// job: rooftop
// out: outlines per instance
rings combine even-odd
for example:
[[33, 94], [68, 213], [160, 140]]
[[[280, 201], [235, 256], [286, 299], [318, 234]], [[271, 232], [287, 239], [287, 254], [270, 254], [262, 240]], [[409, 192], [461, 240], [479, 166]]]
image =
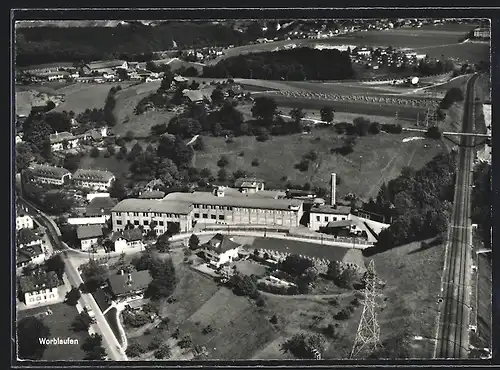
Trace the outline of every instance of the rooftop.
[[113, 212], [149, 212], [164, 213], [185, 214], [189, 214], [191, 210], [191, 205], [186, 202], [182, 202], [173, 200], [157, 199], [135, 199], [132, 198], [123, 200], [110, 210]]
[[140, 290], [145, 290], [148, 286], [152, 279], [152, 278], [148, 270], [141, 271], [135, 271], [129, 274], [117, 275], [111, 275], [109, 278], [109, 285], [112, 292], [116, 295], [120, 295]]
[[315, 204], [311, 209], [310, 211], [311, 213], [332, 214], [348, 215], [351, 211], [351, 207], [338, 205], [333, 206], [329, 205], [319, 205]]
[[60, 282], [55, 272], [54, 271], [46, 272], [41, 269], [37, 269], [32, 275], [26, 276], [22, 276], [20, 279], [20, 286], [23, 293], [38, 291], [42, 289], [51, 289], [56, 287], [60, 285]]
[[73, 180], [85, 181], [102, 182], [107, 182], [114, 177], [114, 174], [108, 171], [95, 170], [83, 169], [78, 169], [73, 175]]
[[23, 228], [18, 231], [17, 236], [17, 244], [20, 245], [26, 245], [32, 242], [40, 241], [42, 239], [34, 233], [31, 229]]
[[199, 192], [187, 193], [175, 192], [167, 195], [163, 200], [172, 200], [180, 202], [187, 202], [193, 204], [200, 204], [226, 206], [249, 208], [267, 209], [276, 210], [290, 210], [291, 208], [300, 207], [303, 202], [295, 199], [272, 199], [253, 196], [246, 197], [240, 196], [232, 196], [230, 195], [219, 197], [207, 192]]
[[264, 198], [276, 199], [281, 198], [283, 198], [287, 195], [284, 192], [275, 190], [261, 190], [256, 192], [246, 193], [242, 192], [238, 189], [232, 188], [225, 188], [224, 190], [225, 196], [244, 197], [253, 198], [257, 197]]
[[117, 204], [117, 200], [113, 198], [107, 197], [94, 197], [89, 203], [86, 208], [85, 215], [90, 217], [94, 216], [109, 215], [113, 207]]
[[17, 253], [16, 262], [27, 262], [31, 261], [31, 259], [38, 256], [42, 254], [44, 254], [41, 244], [36, 244], [31, 246], [18, 249]]
[[161, 191], [145, 191], [144, 193], [143, 191], [139, 197], [139, 199], [163, 199], [165, 196], [165, 192]]
[[206, 99], [210, 100], [211, 98], [210, 94], [208, 92], [200, 90], [192, 90], [186, 89], [184, 90], [183, 91], [183, 95], [188, 98], [191, 102], [197, 102]]
[[77, 229], [77, 236], [79, 240], [89, 239], [94, 238], [102, 237], [103, 235], [102, 226], [98, 225], [90, 225], [88, 226], [79, 226]]
[[56, 132], [55, 134], [51, 134], [49, 138], [51, 144], [61, 143], [62, 142], [66, 140], [74, 140], [75, 138], [71, 133], [67, 132], [62, 132], [58, 133]]
[[135, 241], [142, 240], [143, 238], [142, 232], [140, 229], [136, 228], [132, 229], [129, 229], [123, 230], [122, 234], [124, 239], [130, 242], [131, 241]]
[[211, 239], [205, 244], [205, 247], [210, 250], [219, 253], [224, 253], [224, 252], [238, 248], [241, 245], [233, 241], [227, 236], [218, 233]]
[[235, 181], [235, 187], [239, 188], [240, 187], [244, 186], [244, 184], [247, 186], [251, 184], [255, 183], [255, 185], [260, 184], [264, 184], [264, 180], [256, 178], [251, 178], [243, 177], [245, 178], [240, 178]]
[[87, 65], [90, 69], [95, 69], [112, 68], [121, 66], [126, 62], [123, 60], [113, 60], [109, 61], [98, 61], [92, 62]]
[[325, 226], [328, 228], [345, 227], [349, 227], [354, 223], [353, 220], [341, 220], [337, 221], [335, 221], [327, 222], [329, 223]]

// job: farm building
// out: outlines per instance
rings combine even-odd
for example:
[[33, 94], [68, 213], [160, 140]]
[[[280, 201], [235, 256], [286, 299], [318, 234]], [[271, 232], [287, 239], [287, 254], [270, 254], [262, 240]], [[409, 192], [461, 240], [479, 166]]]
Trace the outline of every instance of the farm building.
[[93, 72], [104, 73], [109, 73], [117, 69], [121, 69], [128, 70], [128, 62], [123, 60], [113, 60], [109, 61], [98, 61], [92, 62], [83, 67], [85, 73], [88, 74]]
[[310, 211], [309, 228], [314, 231], [318, 231], [322, 227], [326, 226], [329, 222], [334, 221], [349, 220], [351, 217], [351, 207], [336, 205], [324, 205], [314, 204]]
[[71, 173], [67, 170], [63, 168], [46, 165], [35, 165], [30, 168], [33, 178], [35, 182], [51, 184], [56, 185], [62, 185], [69, 182], [71, 178]]

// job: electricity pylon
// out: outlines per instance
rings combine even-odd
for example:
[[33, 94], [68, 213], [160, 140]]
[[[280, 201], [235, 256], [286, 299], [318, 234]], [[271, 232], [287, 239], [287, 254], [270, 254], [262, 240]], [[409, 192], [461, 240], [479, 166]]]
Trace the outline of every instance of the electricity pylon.
[[366, 275], [364, 294], [364, 303], [363, 310], [353, 347], [351, 353], [350, 358], [354, 358], [358, 356], [363, 352], [365, 356], [370, 354], [381, 346], [380, 339], [380, 329], [377, 318], [376, 308], [378, 305], [375, 300], [381, 295], [377, 291], [377, 285], [381, 283], [375, 273], [375, 265], [373, 260], [371, 260]]

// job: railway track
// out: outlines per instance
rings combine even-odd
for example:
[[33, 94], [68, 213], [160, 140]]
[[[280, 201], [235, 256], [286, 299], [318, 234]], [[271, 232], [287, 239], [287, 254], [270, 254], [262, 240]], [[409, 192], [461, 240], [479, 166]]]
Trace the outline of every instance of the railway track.
[[[434, 358], [467, 358], [469, 353], [469, 330], [471, 290], [472, 234], [470, 218], [471, 212], [471, 206], [470, 202], [472, 179], [472, 166], [474, 154], [472, 146], [476, 138], [462, 135], [458, 154], [459, 160], [455, 187], [454, 202], [449, 233], [450, 237], [447, 248], [441, 288], [442, 294], [437, 329], [437, 337]], [[468, 133], [473, 131], [475, 115], [474, 108], [474, 90], [475, 84], [480, 75], [476, 74], [469, 79], [467, 85], [463, 119], [463, 132]]]

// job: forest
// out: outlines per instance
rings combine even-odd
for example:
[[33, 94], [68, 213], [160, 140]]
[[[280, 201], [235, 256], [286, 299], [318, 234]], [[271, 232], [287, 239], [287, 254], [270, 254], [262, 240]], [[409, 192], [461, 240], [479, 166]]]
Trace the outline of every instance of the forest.
[[137, 24], [113, 27], [77, 27], [69, 28], [47, 27], [23, 28], [16, 31], [16, 65], [23, 66], [59, 62], [88, 62], [96, 60], [108, 60], [116, 58], [129, 60], [131, 56], [143, 55], [144, 61], [152, 57], [151, 52], [172, 49], [174, 40], [179, 49], [186, 48], [198, 48], [212, 46], [242, 45], [252, 34], [238, 32], [223, 24], [213, 24], [204, 22], [170, 22], [153, 27]]
[[297, 81], [310, 80], [337, 80], [353, 78], [354, 74], [349, 54], [335, 49], [319, 50], [306, 47], [270, 52], [255, 53], [235, 56], [223, 60], [213, 66], [206, 66], [203, 71], [203, 77], [214, 78], [225, 78], [229, 77], [238, 78], [247, 78], [271, 80], [293, 80]]

